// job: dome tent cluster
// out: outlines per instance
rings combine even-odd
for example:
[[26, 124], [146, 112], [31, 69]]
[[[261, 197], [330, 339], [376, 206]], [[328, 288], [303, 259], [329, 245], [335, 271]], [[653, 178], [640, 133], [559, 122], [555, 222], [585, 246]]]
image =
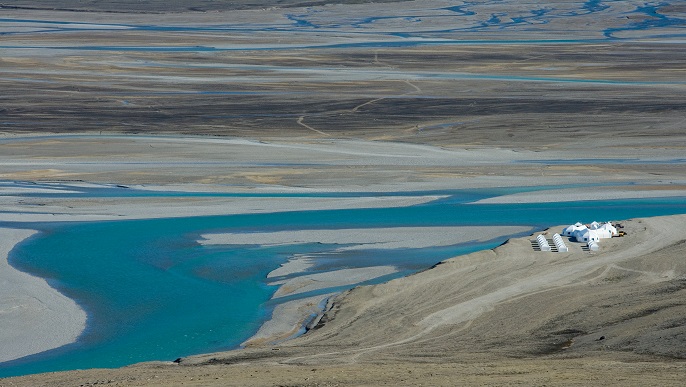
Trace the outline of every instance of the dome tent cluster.
[[601, 224], [595, 221], [588, 225], [585, 225], [578, 222], [563, 229], [562, 235], [573, 238], [578, 242], [584, 242], [589, 243], [593, 242], [597, 243], [602, 239], [608, 239], [619, 235], [617, 229], [609, 222]]

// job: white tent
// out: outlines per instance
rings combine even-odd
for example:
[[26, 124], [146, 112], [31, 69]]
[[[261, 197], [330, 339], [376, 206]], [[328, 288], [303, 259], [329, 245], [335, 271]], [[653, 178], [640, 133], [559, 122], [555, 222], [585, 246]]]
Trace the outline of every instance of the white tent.
[[598, 242], [600, 239], [600, 237], [597, 231], [598, 230], [593, 230], [586, 229], [582, 230], [578, 230], [574, 232], [573, 236], [576, 240], [578, 242], [593, 242], [591, 241]]
[[593, 231], [597, 234], [600, 239], [607, 239], [612, 238], [612, 234], [610, 230], [604, 229], [599, 229], [595, 230], [590, 230]]
[[572, 225], [569, 226], [563, 229], [562, 234], [562, 235], [570, 237], [574, 235], [575, 232], [580, 231], [586, 230], [587, 228], [586, 226], [578, 222], [576, 224]]
[[618, 235], [616, 228], [609, 222], [601, 225], [600, 223], [594, 221], [589, 225], [589, 229], [598, 231], [600, 238], [610, 238]]
[[617, 236], [618, 236], [618, 232], [616, 228], [609, 222], [608, 222], [604, 224], [597, 230], [602, 230], [606, 231], [610, 236], [608, 237]]

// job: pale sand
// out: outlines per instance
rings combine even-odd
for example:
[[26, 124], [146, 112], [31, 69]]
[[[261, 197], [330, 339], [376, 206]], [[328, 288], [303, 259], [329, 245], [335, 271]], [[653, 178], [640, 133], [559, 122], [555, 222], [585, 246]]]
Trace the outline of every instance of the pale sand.
[[[441, 196], [388, 196], [349, 198], [190, 198], [106, 198], [44, 199], [29, 199], [11, 196], [0, 196], [0, 209], [8, 212], [1, 214], [0, 220], [15, 222], [37, 222], [92, 221], [163, 218], [220, 215], [247, 214], [315, 210], [375, 208], [402, 207], [425, 203], [441, 198]], [[31, 205], [26, 202], [40, 202], [40, 205]]]
[[528, 192], [494, 197], [477, 201], [475, 204], [498, 204], [521, 203], [565, 202], [570, 201], [612, 200], [623, 199], [657, 198], [672, 197], [686, 197], [686, 188], [680, 185], [673, 188], [663, 185], [656, 185], [654, 186], [630, 188], [609, 186], [605, 187], [573, 188], [561, 190], [550, 190], [535, 192]]
[[59, 194], [78, 193], [79, 191], [62, 190], [57, 188], [54, 189], [44, 188], [18, 187], [7, 183], [8, 182], [2, 182], [0, 185], [0, 195], [5, 196], [13, 195], [30, 194], [42, 193], [45, 194]]
[[241, 245], [279, 245], [316, 243], [342, 245], [353, 245], [338, 247], [338, 251], [353, 250], [378, 249], [425, 248], [433, 246], [448, 246], [471, 241], [486, 241], [505, 235], [509, 235], [528, 231], [529, 227], [515, 226], [488, 227], [482, 226], [476, 227], [405, 227], [383, 228], [365, 228], [349, 229], [284, 231], [264, 233], [236, 233], [204, 234], [200, 236], [205, 239], [198, 241], [204, 245], [230, 244]]
[[0, 363], [62, 346], [74, 342], [85, 328], [86, 314], [74, 301], [55, 290], [43, 279], [18, 271], [8, 264], [7, 259], [9, 253], [16, 244], [33, 235], [36, 231], [0, 228]]
[[342, 286], [351, 285], [394, 273], [398, 271], [394, 266], [369, 266], [371, 267], [344, 269], [320, 273], [307, 274], [296, 277], [278, 281], [271, 282], [270, 285], [281, 285], [272, 298], [279, 298], [287, 296], [294, 295], [316, 290]]
[[268, 273], [267, 278], [271, 278], [285, 276], [296, 273], [303, 272], [315, 265], [315, 256], [297, 254], [292, 257], [285, 263], [281, 264], [279, 268], [275, 269]]

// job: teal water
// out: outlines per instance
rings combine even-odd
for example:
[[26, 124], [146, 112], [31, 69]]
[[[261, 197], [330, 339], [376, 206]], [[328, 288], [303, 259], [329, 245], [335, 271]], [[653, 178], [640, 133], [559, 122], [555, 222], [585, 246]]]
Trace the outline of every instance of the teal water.
[[320, 254], [313, 271], [392, 264], [397, 265], [403, 275], [426, 268], [443, 259], [498, 245], [507, 238], [431, 249], [392, 251], [355, 251], [338, 254], [331, 253], [333, 246], [314, 244], [271, 247], [249, 246], [202, 246], [196, 243], [201, 233], [227, 231], [240, 232], [319, 229], [431, 226], [497, 225], [522, 225], [539, 228], [579, 221], [608, 220], [686, 213], [686, 198], [530, 204], [477, 205], [466, 202], [490, 195], [455, 192], [448, 198], [416, 206], [400, 208], [310, 211], [264, 214], [68, 224], [34, 224], [29, 226], [43, 231], [20, 245], [11, 253], [10, 262], [17, 268], [48, 279], [50, 284], [78, 302], [88, 313], [87, 329], [77, 343], [51, 351], [0, 364], [0, 377], [50, 371], [99, 367], [115, 367], [147, 360], [170, 360], [187, 355], [235, 348], [254, 333], [270, 314], [274, 304], [269, 300], [276, 288], [266, 285], [265, 275], [296, 253]]

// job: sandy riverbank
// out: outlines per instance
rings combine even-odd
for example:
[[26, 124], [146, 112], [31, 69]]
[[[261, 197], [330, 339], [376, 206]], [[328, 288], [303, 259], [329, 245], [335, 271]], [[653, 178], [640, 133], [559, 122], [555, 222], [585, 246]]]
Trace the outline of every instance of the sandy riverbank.
[[345, 209], [404, 207], [428, 202], [440, 198], [432, 195], [425, 196], [374, 196], [351, 198], [273, 198], [189, 197], [133, 198], [129, 197], [109, 198], [85, 198], [81, 197], [69, 198], [27, 198], [16, 196], [0, 196], [0, 208], [7, 210], [0, 217], [0, 221], [15, 222], [73, 222], [163, 218], [246, 214]]
[[8, 255], [15, 245], [34, 234], [36, 231], [0, 228], [0, 328], [0, 362], [8, 361], [32, 354], [59, 347], [74, 342], [85, 328], [86, 314], [75, 302], [48, 285], [44, 279], [32, 276], [15, 269], [7, 263]]
[[329, 293], [320, 295], [299, 299], [282, 303], [276, 306], [272, 314], [272, 318], [263, 324], [256, 334], [241, 344], [246, 347], [270, 344], [275, 344], [294, 337], [315, 326], [321, 316], [322, 312], [326, 307], [327, 300], [339, 293]]
[[[316, 243], [333, 245], [331, 253], [355, 250], [400, 249], [416, 249], [446, 246], [475, 241], [483, 242], [495, 238], [527, 231], [526, 227], [507, 226], [495, 229], [487, 227], [405, 227], [387, 228], [286, 231], [266, 233], [242, 233], [204, 234], [199, 242], [205, 245], [264, 245], [305, 244]], [[374, 266], [374, 256], [369, 258], [369, 266], [360, 268], [351, 268], [311, 273], [306, 270], [317, 261], [315, 257], [298, 256], [268, 274], [269, 284], [280, 286], [272, 297], [276, 299], [324, 289], [350, 286], [395, 273], [399, 270], [394, 266]], [[246, 341], [245, 345], [252, 345], [278, 342], [291, 336], [312, 319], [312, 314], [320, 314], [322, 310], [314, 307], [329, 298], [331, 294], [293, 300], [277, 306], [271, 318], [260, 331]], [[320, 252], [320, 258], [327, 255]]]
[[446, 246], [473, 241], [483, 242], [500, 236], [514, 234], [526, 231], [527, 227], [515, 226], [502, 226], [497, 228], [481, 226], [473, 227], [413, 227], [336, 229], [332, 230], [323, 229], [251, 233], [238, 233], [204, 234], [199, 242], [204, 245], [221, 245], [225, 244], [234, 245], [278, 245], [316, 243], [342, 245], [336, 249], [340, 251], [367, 249], [412, 249], [426, 248], [434, 246]]

